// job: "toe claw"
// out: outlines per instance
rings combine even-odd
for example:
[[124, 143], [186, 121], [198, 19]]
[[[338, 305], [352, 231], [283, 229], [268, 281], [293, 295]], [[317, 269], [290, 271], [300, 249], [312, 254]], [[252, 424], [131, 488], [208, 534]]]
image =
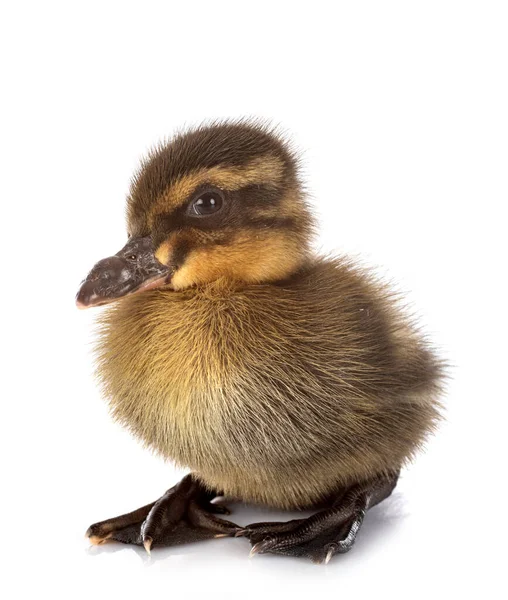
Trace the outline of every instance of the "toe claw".
[[273, 538], [268, 538], [254, 544], [249, 554], [249, 558], [252, 558], [256, 554], [262, 554], [268, 551], [275, 546], [276, 542]]
[[330, 545], [329, 543], [327, 550], [326, 549], [326, 554], [322, 562], [326, 565], [327, 564], [328, 564], [331, 559], [337, 551], [338, 547], [335, 543], [331, 543]]
[[96, 527], [92, 526], [87, 529], [85, 534], [85, 538], [89, 541], [92, 546], [96, 546], [104, 544], [112, 535], [112, 533], [102, 534], [98, 531]]
[[217, 533], [214, 537], [216, 538], [229, 537], [239, 537], [244, 529], [241, 528], [236, 526], [234, 526], [227, 532], [221, 532]]
[[235, 533], [234, 537], [244, 537], [248, 535], [248, 529], [246, 528], [239, 528]]
[[96, 546], [104, 544], [107, 540], [107, 538], [101, 538], [97, 536], [91, 535], [88, 539], [91, 545], [92, 546]]
[[153, 539], [150, 537], [148, 536], [143, 539], [143, 545], [145, 549], [149, 556], [151, 556], [151, 548], [153, 543]]

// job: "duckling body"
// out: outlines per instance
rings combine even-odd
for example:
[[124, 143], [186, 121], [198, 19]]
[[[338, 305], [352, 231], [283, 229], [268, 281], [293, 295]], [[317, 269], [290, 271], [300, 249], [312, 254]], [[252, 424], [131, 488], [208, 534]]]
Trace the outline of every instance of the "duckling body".
[[423, 442], [437, 415], [432, 399], [438, 365], [409, 323], [394, 310], [390, 293], [345, 261], [331, 260], [312, 262], [292, 278], [274, 285], [242, 285], [221, 281], [185, 292], [153, 291], [127, 298], [105, 315], [100, 346], [100, 373], [115, 416], [149, 447], [193, 471], [207, 487], [244, 500], [288, 509], [313, 506], [336, 490], [380, 473], [398, 470]]
[[[247, 535], [254, 551], [305, 556], [321, 562], [351, 548], [366, 510], [392, 493], [401, 467], [417, 452], [437, 421], [443, 367], [388, 288], [346, 259], [317, 258], [309, 246], [314, 223], [298, 176], [297, 161], [285, 142], [271, 131], [252, 123], [221, 123], [184, 133], [153, 151], [134, 178], [127, 204], [129, 239], [122, 251], [96, 264], [82, 286], [77, 299], [80, 308], [112, 303], [102, 315], [98, 349], [98, 374], [114, 416], [146, 445], [192, 472], [156, 502], [126, 515], [94, 524], [87, 533], [95, 544], [111, 540], [153, 546], [226, 535]], [[283, 509], [331, 506], [304, 521], [252, 524], [243, 529], [214, 515], [220, 509], [209, 501], [222, 494]]]

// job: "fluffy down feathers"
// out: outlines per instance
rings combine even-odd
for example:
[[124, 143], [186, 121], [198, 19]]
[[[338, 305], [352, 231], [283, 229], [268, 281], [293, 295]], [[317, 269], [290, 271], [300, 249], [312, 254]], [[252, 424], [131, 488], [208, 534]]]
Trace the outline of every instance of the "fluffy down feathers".
[[360, 481], [374, 475], [398, 470], [419, 449], [438, 418], [438, 392], [443, 368], [386, 288], [345, 260], [311, 261], [287, 280], [278, 283], [250, 285], [220, 279], [207, 285], [178, 292], [166, 288], [128, 297], [108, 308], [102, 318], [98, 350], [98, 373], [115, 418], [152, 449], [194, 471], [208, 487], [245, 500], [285, 508], [306, 507], [318, 503], [338, 487]]

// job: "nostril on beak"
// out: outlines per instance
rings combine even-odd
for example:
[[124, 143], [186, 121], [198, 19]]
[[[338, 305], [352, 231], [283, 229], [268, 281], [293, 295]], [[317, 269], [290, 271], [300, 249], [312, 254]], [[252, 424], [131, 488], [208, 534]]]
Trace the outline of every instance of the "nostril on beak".
[[102, 305], [135, 292], [150, 290], [167, 284], [170, 270], [155, 258], [152, 241], [149, 237], [130, 240], [122, 250], [116, 254], [103, 259], [96, 263], [83, 282], [76, 298], [76, 302], [79, 308]]
[[101, 279], [108, 280], [110, 279], [123, 280], [127, 278], [129, 274], [125, 260], [115, 256], [109, 257], [100, 261], [95, 265], [90, 274], [89, 279]]

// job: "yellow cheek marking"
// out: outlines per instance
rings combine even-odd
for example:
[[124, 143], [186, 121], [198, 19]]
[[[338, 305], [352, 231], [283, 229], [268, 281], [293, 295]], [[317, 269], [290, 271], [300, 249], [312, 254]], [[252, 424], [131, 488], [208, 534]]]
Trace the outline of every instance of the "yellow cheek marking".
[[173, 251], [173, 244], [171, 240], [167, 240], [160, 245], [155, 252], [155, 256], [157, 260], [161, 263], [165, 265], [169, 264], [169, 260], [171, 255]]
[[232, 244], [227, 246], [215, 246], [192, 251], [188, 256], [184, 263], [176, 272], [171, 281], [174, 290], [181, 290], [196, 285], [208, 283], [221, 277], [230, 278], [247, 282], [258, 283], [265, 281], [272, 281], [286, 277], [299, 267], [302, 260], [302, 244], [301, 240], [271, 233], [269, 236], [258, 236], [244, 235], [238, 236]]
[[176, 181], [155, 203], [149, 216], [149, 225], [153, 224], [154, 219], [158, 214], [163, 213], [184, 203], [198, 186], [207, 183], [228, 191], [233, 191], [252, 184], [276, 185], [282, 181], [284, 166], [279, 158], [271, 156], [265, 156], [254, 159], [245, 166], [225, 168], [219, 166], [208, 169], [201, 169], [187, 175]]

